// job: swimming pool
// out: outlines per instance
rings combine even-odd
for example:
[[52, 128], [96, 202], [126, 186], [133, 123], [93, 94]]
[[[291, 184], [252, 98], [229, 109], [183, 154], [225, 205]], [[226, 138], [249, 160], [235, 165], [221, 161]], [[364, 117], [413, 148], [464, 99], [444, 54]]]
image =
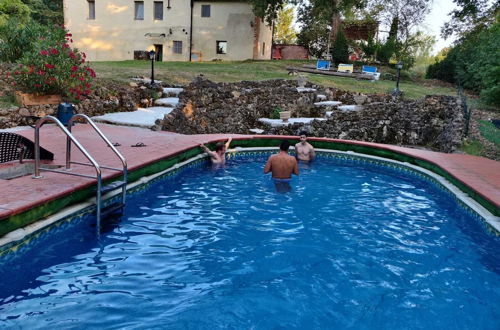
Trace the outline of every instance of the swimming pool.
[[354, 159], [344, 159], [323, 155], [310, 166], [302, 165], [300, 177], [293, 179], [289, 193], [277, 192], [269, 177], [261, 173], [268, 154], [255, 153], [232, 158], [225, 169], [214, 170], [206, 162], [185, 169], [131, 195], [121, 221], [108, 225], [100, 240], [95, 239], [92, 216], [85, 215], [59, 225], [31, 240], [29, 244], [3, 256], [0, 261], [0, 325], [8, 327], [39, 328], [263, 328], [440, 328], [444, 327], [486, 329], [499, 327], [500, 283], [499, 238], [491, 234], [483, 223], [449, 194], [420, 175]]

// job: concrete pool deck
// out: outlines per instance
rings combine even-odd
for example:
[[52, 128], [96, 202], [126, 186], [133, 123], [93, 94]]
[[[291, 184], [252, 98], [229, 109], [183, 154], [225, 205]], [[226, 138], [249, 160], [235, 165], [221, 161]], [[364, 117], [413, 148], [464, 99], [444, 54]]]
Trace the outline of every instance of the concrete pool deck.
[[[117, 147], [127, 160], [129, 172], [131, 172], [182, 153], [199, 145], [233, 137], [233, 144], [238, 145], [238, 140], [269, 139], [273, 140], [287, 138], [291, 139], [295, 137], [225, 134], [195, 135], [186, 135], [162, 131], [156, 132], [147, 129], [99, 124], [97, 124], [110, 141], [122, 145]], [[330, 142], [342, 145], [345, 150], [358, 147], [394, 153], [430, 163], [443, 170], [466, 187], [496, 207], [496, 216], [500, 207], [500, 162], [480, 157], [458, 154], [448, 154], [396, 146], [364, 142], [321, 138], [311, 138], [312, 144]], [[72, 194], [77, 191], [94, 185], [96, 180], [92, 179], [42, 171], [43, 179], [34, 179], [29, 175], [9, 180], [0, 180], [0, 221], [6, 221], [14, 215], [19, 215], [33, 208]], [[116, 167], [121, 167], [121, 163], [89, 125], [77, 124], [72, 130], [75, 136], [96, 160], [101, 165]], [[40, 140], [41, 146], [55, 154], [53, 164], [65, 165], [65, 135], [54, 125], [48, 124], [41, 128]], [[91, 167], [72, 164], [73, 172], [94, 175], [96, 171]], [[34, 129], [25, 129], [14, 132], [32, 140], [34, 139]], [[103, 181], [119, 175], [118, 172], [103, 169], [102, 173]], [[86, 161], [83, 155], [73, 146], [72, 156], [75, 161]], [[138, 143], [144, 143], [146, 147], [131, 147]], [[14, 164], [0, 164], [0, 168], [7, 166]]]

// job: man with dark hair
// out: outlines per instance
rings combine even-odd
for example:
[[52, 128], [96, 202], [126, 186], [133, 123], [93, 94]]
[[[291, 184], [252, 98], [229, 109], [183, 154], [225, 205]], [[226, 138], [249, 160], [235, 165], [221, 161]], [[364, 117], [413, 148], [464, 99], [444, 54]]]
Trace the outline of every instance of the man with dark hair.
[[307, 134], [305, 131], [301, 131], [303, 132], [300, 132], [300, 142], [296, 144], [295, 145], [296, 156], [298, 160], [306, 162], [312, 161], [315, 157], [315, 152], [313, 146], [309, 143], [307, 141]]
[[289, 141], [285, 140], [280, 143], [280, 153], [276, 154], [270, 156], [265, 166], [264, 171], [265, 174], [272, 172], [272, 178], [280, 180], [287, 180], [291, 179], [291, 174], [299, 175], [297, 160], [293, 157], [288, 154], [288, 150], [290, 145]]
[[215, 152], [212, 151], [208, 149], [205, 145], [201, 144], [199, 145], [204, 151], [206, 153], [209, 155], [213, 164], [217, 164], [224, 165], [226, 160], [225, 155], [227, 150], [233, 138], [229, 138], [226, 143], [220, 142], [219, 141], [216, 145]]

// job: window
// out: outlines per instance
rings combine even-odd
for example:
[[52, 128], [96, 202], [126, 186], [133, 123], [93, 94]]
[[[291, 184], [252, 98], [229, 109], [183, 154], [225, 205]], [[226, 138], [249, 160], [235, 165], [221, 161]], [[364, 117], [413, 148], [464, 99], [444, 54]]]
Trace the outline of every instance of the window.
[[154, 19], [157, 20], [163, 20], [163, 1], [155, 1], [154, 4]]
[[144, 18], [144, 2], [142, 1], [135, 1], [135, 20], [143, 20]]
[[88, 0], [88, 19], [91, 20], [95, 20], [95, 1], [93, 0]]
[[173, 53], [176, 54], [182, 54], [182, 41], [173, 41]]
[[227, 54], [227, 41], [216, 41], [216, 53], [219, 54]]
[[262, 56], [266, 55], [265, 54], [265, 42], [263, 42], [262, 45]]
[[209, 5], [202, 5], [201, 8], [201, 17], [210, 17], [211, 15], [211, 6]]

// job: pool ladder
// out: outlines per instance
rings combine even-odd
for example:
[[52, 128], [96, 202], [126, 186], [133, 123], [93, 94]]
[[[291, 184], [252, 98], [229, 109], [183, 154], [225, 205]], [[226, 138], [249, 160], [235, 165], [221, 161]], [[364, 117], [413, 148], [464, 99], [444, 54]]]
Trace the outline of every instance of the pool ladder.
[[[40, 170], [95, 179], [97, 180], [96, 201], [97, 235], [100, 235], [101, 223], [101, 219], [118, 211], [122, 212], [125, 205], [127, 178], [127, 164], [126, 160], [89, 117], [83, 114], [75, 114], [68, 122], [66, 127], [56, 118], [50, 115], [43, 117], [37, 121], [35, 128], [35, 172], [33, 178], [43, 178], [40, 174]], [[66, 134], [66, 165], [65, 170], [59, 170], [44, 168], [40, 168], [40, 127], [47, 122], [53, 122]], [[100, 165], [79, 142], [71, 132], [71, 128], [75, 120], [82, 120], [90, 125], [111, 149], [120, 160], [122, 164], [122, 169]], [[119, 181], [115, 181], [107, 185], [103, 186], [101, 168], [122, 172], [123, 179]], [[120, 188], [122, 189], [120, 202], [113, 203], [105, 208], [102, 207], [102, 196], [111, 191]], [[95, 176], [71, 172], [71, 164], [75, 164], [94, 167], [96, 172]], [[90, 163], [71, 161], [71, 146], [72, 142], [80, 150]]]

